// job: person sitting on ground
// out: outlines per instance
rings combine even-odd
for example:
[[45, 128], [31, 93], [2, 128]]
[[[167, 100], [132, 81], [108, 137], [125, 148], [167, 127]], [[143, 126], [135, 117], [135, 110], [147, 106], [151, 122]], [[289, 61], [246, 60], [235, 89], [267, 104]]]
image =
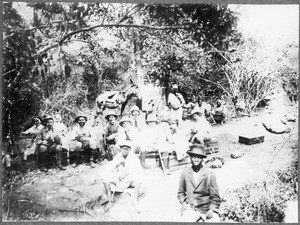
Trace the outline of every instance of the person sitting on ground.
[[100, 145], [104, 146], [101, 148], [105, 149], [105, 153], [108, 158], [108, 160], [111, 160], [115, 154], [116, 155], [119, 151], [119, 149], [117, 145], [117, 139], [119, 128], [119, 122], [117, 121], [118, 117], [118, 116], [115, 111], [111, 110], [106, 113], [105, 118], [107, 122], [107, 124], [104, 129], [104, 133], [103, 138], [104, 143], [102, 144], [100, 141]]
[[77, 127], [76, 125], [70, 135], [70, 151], [72, 151], [74, 162], [71, 166], [76, 167], [78, 163], [79, 155], [81, 151], [86, 151], [86, 152], [88, 156], [88, 160], [90, 167], [94, 168], [95, 166], [95, 161], [97, 156], [96, 141], [96, 136], [93, 130], [90, 126], [86, 124], [87, 120], [88, 120], [86, 116], [82, 115], [80, 115], [75, 118], [74, 122], [79, 124], [78, 125]]
[[103, 173], [102, 178], [103, 183], [106, 191], [107, 198], [104, 197], [104, 200], [103, 204], [109, 202], [110, 199], [112, 202], [112, 187], [123, 190], [127, 188], [134, 187], [133, 203], [137, 212], [141, 212], [138, 206], [138, 198], [141, 193], [141, 187], [142, 183], [143, 171], [138, 157], [132, 150], [132, 141], [125, 141], [122, 143], [120, 143], [121, 152], [119, 152], [109, 164], [107, 170]]
[[140, 149], [140, 143], [139, 145], [140, 139], [140, 132], [137, 128], [133, 126], [133, 122], [131, 118], [127, 116], [123, 116], [120, 121], [119, 123], [121, 127], [119, 130], [118, 134], [117, 143], [121, 143], [127, 140], [129, 140], [131, 141], [133, 146], [132, 147], [133, 153], [134, 151], [137, 155], [139, 153]]
[[170, 150], [166, 146], [166, 135], [161, 127], [158, 126], [158, 121], [155, 114], [149, 114], [146, 121], [147, 125], [141, 134], [143, 142], [141, 144], [141, 150], [140, 155], [141, 163], [143, 168], [146, 168], [145, 163], [146, 153], [149, 152], [154, 152], [158, 151], [163, 162], [162, 169], [163, 167], [165, 174], [170, 174], [169, 169], [169, 159], [168, 155]]
[[181, 205], [181, 222], [220, 222], [220, 218], [218, 214], [221, 201], [217, 184], [216, 179], [214, 173], [204, 168], [203, 164], [203, 159], [207, 157], [204, 152], [204, 146], [197, 144], [191, 146], [190, 150], [187, 151], [191, 159], [192, 167], [188, 168], [182, 172], [179, 183], [177, 197]]
[[221, 100], [217, 100], [217, 104], [215, 109], [211, 111], [211, 117], [213, 121], [213, 123], [220, 123], [222, 125], [225, 123], [226, 117], [227, 112], [226, 107], [227, 106], [223, 105]]
[[[200, 107], [201, 116], [204, 118], [208, 117], [209, 118], [211, 113], [212, 107], [210, 104], [204, 101], [199, 98], [198, 102], [198, 106]], [[193, 109], [196, 110], [196, 109], [197, 108]]]
[[169, 148], [169, 152], [175, 151], [177, 159], [177, 160], [181, 160], [186, 156], [186, 152], [189, 146], [188, 139], [185, 135], [180, 132], [178, 128], [178, 121], [176, 120], [170, 120], [168, 121], [169, 125], [169, 131], [167, 134], [167, 147]]
[[57, 167], [61, 170], [65, 170], [65, 167], [63, 167], [62, 162], [62, 155], [61, 136], [59, 132], [59, 131], [54, 128], [54, 118], [51, 116], [45, 116], [42, 122], [46, 125], [42, 128], [37, 135], [36, 142], [37, 147], [38, 151], [38, 164], [40, 168], [41, 171], [46, 172], [47, 172], [45, 165], [50, 162], [48, 162], [49, 156], [49, 154], [53, 153], [57, 153], [56, 154]]
[[205, 141], [209, 141], [212, 137], [212, 131], [211, 126], [208, 121], [204, 118], [203, 119], [202, 113], [200, 110], [196, 109], [197, 110], [193, 110], [191, 114], [193, 120], [192, 122], [191, 135], [190, 142], [193, 143], [197, 143], [204, 144]]
[[29, 137], [27, 136], [31, 137], [31, 141], [29, 145], [27, 147], [26, 145], [26, 149], [24, 152], [24, 158], [23, 158], [26, 163], [29, 154], [30, 155], [35, 154], [36, 150], [36, 137], [40, 130], [44, 127], [41, 123], [41, 118], [39, 117], [34, 117], [32, 120], [32, 122], [35, 124], [27, 130], [23, 132], [19, 133], [21, 134], [21, 136]]
[[133, 126], [137, 128], [140, 131], [146, 126], [144, 118], [142, 118], [140, 114], [141, 114], [139, 108], [137, 106], [133, 106], [131, 109], [131, 118], [133, 122]]

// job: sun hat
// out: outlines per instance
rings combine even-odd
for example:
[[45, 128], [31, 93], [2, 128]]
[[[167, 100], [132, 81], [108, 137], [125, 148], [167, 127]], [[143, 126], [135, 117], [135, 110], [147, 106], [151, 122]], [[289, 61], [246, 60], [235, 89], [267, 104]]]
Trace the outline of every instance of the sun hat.
[[47, 121], [52, 119], [54, 122], [54, 120], [53, 116], [49, 115], [45, 115], [44, 117], [43, 115], [42, 121], [42, 125], [46, 125]]
[[37, 116], [36, 116], [32, 118], [32, 123], [33, 123], [37, 120], [39, 120], [40, 124], [42, 121], [41, 117]]
[[83, 115], [79, 115], [75, 118], [74, 122], [78, 122], [79, 118], [83, 117], [85, 120], [86, 122], [88, 120], [87, 116]]
[[204, 146], [203, 146], [199, 144], [193, 144], [187, 152], [190, 155], [197, 155], [203, 157], [201, 158], [205, 158], [207, 157], [204, 150]]
[[120, 121], [119, 123], [122, 127], [123, 122], [130, 122], [132, 125], [133, 122], [130, 117], [126, 116], [123, 116]]
[[126, 141], [122, 141], [119, 145], [121, 148], [125, 146], [132, 148], [132, 142], [128, 140], [124, 140]]
[[172, 88], [174, 89], [178, 89], [178, 85], [177, 84], [173, 84]]
[[201, 111], [198, 107], [195, 107], [190, 114], [192, 116], [194, 114], [202, 115], [204, 113], [202, 112]]
[[156, 122], [157, 124], [158, 122], [157, 118], [155, 114], [150, 114], [147, 116], [146, 123], [152, 122]]
[[110, 117], [111, 115], [115, 117], [117, 120], [118, 116], [114, 110], [111, 110], [107, 112], [105, 116], [105, 119], [108, 120], [109, 119], [109, 115]]

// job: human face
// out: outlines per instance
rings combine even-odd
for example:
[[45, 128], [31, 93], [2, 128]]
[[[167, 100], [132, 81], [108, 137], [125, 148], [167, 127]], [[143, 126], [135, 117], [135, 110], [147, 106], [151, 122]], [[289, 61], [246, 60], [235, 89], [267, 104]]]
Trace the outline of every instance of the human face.
[[194, 121], [198, 121], [199, 116], [198, 113], [194, 113], [192, 116], [192, 117]]
[[83, 127], [85, 125], [86, 121], [84, 117], [80, 117], [78, 120], [78, 122], [79, 126]]
[[54, 120], [52, 119], [48, 119], [46, 123], [46, 125], [48, 128], [52, 128], [54, 123]]
[[128, 155], [131, 148], [128, 146], [122, 146], [121, 149], [121, 153], [124, 158], [126, 158]]
[[139, 112], [137, 110], [133, 110], [135, 111], [132, 111], [132, 116], [136, 118], [139, 116]]
[[39, 121], [41, 120], [35, 119], [34, 121], [34, 125], [37, 126], [39, 126], [41, 122]]
[[129, 128], [131, 124], [129, 121], [125, 121], [122, 123], [122, 127], [126, 129], [130, 129]]
[[112, 125], [115, 121], [116, 120], [115, 116], [111, 115], [108, 117], [108, 119], [110, 124]]
[[190, 154], [191, 162], [194, 167], [198, 167], [201, 166], [201, 165], [203, 161], [203, 157], [202, 157], [198, 155], [196, 155]]

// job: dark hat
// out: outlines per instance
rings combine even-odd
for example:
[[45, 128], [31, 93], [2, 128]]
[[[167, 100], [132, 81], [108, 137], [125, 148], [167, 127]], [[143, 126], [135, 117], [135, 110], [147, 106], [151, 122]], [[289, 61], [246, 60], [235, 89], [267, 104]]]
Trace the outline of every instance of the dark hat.
[[79, 118], [83, 117], [86, 121], [88, 120], [87, 116], [84, 115], [80, 115], [76, 117], [74, 121], [74, 122], [78, 122]]
[[203, 157], [201, 158], [205, 158], [207, 157], [204, 150], [204, 146], [199, 144], [193, 144], [187, 152], [190, 155], [197, 155]]
[[107, 112], [105, 116], [105, 118], [107, 121], [110, 115], [111, 117], [111, 115], [115, 117], [117, 120], [118, 116], [114, 110], [111, 110]]
[[124, 146], [126, 146], [132, 148], [132, 142], [128, 140], [126, 140], [122, 142], [118, 145], [122, 148]]

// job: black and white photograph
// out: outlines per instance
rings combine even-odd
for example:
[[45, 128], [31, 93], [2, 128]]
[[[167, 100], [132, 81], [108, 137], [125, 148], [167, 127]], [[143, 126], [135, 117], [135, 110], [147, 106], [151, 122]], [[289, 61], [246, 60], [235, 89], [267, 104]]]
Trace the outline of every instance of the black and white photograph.
[[254, 223], [298, 223], [298, 148], [299, 26], [299, 3], [291, 1], [287, 5], [276, 1], [268, 1], [264, 4], [247, 3], [163, 1], [117, 2], [103, 1], [35, 1], [2, 1], [2, 70], [1, 183], [2, 187], [1, 222], [99, 222]]

